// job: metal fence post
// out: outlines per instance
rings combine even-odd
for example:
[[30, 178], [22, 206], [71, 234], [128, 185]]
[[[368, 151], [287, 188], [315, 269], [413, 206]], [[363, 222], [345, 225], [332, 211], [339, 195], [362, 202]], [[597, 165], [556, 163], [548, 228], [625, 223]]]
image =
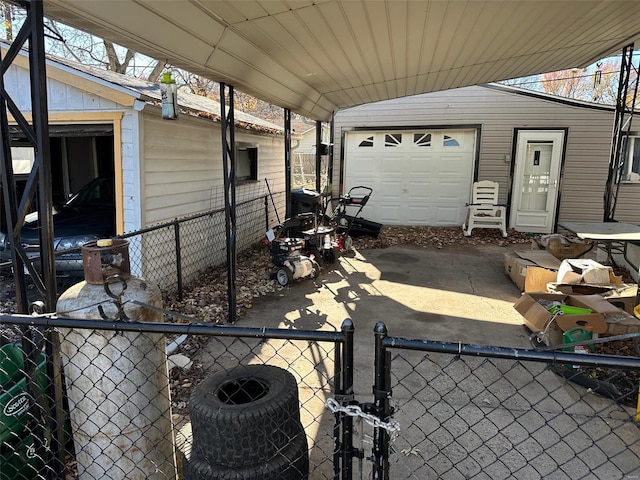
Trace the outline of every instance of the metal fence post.
[[175, 247], [176, 257], [177, 283], [178, 300], [181, 301], [183, 300], [183, 279], [182, 274], [181, 255], [180, 232], [180, 223], [177, 218], [174, 221]]
[[[354, 393], [353, 388], [354, 353], [353, 354], [354, 340], [354, 327], [353, 322], [349, 319], [345, 319], [342, 325], [342, 331], [344, 335], [343, 356], [343, 361], [341, 373], [342, 381], [342, 388], [340, 392], [343, 399], [343, 404], [353, 400]], [[353, 417], [349, 415], [343, 415], [342, 420], [342, 480], [352, 480], [352, 463], [354, 455], [353, 440]]]
[[[388, 331], [386, 325], [382, 322], [378, 322], [375, 326], [374, 330], [375, 340], [375, 358], [374, 385], [373, 390], [375, 406], [375, 411], [379, 419], [384, 422], [388, 422], [391, 412], [389, 398], [391, 395], [391, 391], [390, 387], [391, 383], [390, 375], [391, 363], [390, 353], [384, 345], [384, 340], [387, 336]], [[389, 435], [386, 429], [378, 427], [374, 429], [373, 452], [373, 478], [380, 480], [389, 480]]]

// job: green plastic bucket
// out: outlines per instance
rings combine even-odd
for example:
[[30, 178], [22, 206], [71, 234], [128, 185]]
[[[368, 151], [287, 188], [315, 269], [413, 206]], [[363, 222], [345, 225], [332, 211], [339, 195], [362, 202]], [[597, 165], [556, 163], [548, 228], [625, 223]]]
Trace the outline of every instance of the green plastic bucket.
[[[30, 408], [35, 400], [29, 392], [22, 350], [20, 344], [7, 344], [0, 347], [0, 463], [2, 467], [0, 474], [0, 480], [9, 480], [35, 477], [37, 464], [35, 457], [34, 444], [28, 424], [34, 420], [31, 415]], [[36, 372], [36, 383], [41, 393], [44, 393], [47, 384], [46, 369], [46, 356], [41, 353], [39, 357]]]
[[[588, 341], [593, 339], [593, 331], [582, 327], [575, 327], [564, 332], [562, 337], [563, 339], [563, 344], [568, 344], [583, 341]], [[562, 350], [566, 352], [577, 353], [588, 353], [593, 351], [593, 345], [573, 345], [575, 346], [564, 347]], [[580, 366], [574, 365], [565, 365], [569, 368], [577, 368]]]
[[25, 433], [25, 438], [18, 438], [13, 441], [1, 444], [0, 453], [0, 463], [2, 467], [0, 470], [0, 480], [22, 480], [35, 478], [39, 475], [38, 468], [38, 461], [33, 438], [31, 434]]

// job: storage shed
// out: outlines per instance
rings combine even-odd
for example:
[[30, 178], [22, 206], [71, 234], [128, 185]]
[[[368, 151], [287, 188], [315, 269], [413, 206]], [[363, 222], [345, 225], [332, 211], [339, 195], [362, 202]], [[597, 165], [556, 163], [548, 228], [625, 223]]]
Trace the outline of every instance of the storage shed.
[[[52, 158], [52, 186], [54, 197], [62, 201], [96, 176], [114, 178], [116, 233], [127, 233], [189, 215], [224, 207], [224, 175], [219, 103], [211, 99], [181, 92], [177, 93], [180, 113], [176, 120], [163, 120], [161, 112], [161, 96], [158, 84], [94, 68], [64, 59], [49, 57], [47, 61], [47, 88]], [[264, 235], [264, 212], [265, 178], [274, 194], [274, 204], [280, 212], [284, 212], [285, 173], [284, 166], [284, 134], [280, 126], [241, 112], [235, 112], [236, 200], [242, 202], [260, 197], [261, 222], [256, 222], [255, 238], [244, 238], [240, 249]], [[4, 75], [4, 85], [21, 111], [30, 117], [31, 101], [28, 90], [20, 87], [29, 83], [28, 58], [22, 52]], [[202, 249], [213, 245], [224, 260], [224, 222], [216, 232], [197, 232], [199, 238], [188, 248], [183, 241], [183, 248]], [[146, 252], [144, 259], [135, 267], [137, 274], [143, 274], [157, 262], [176, 263], [166, 253], [174, 248], [168, 244], [166, 250], [156, 245], [154, 252]], [[23, 167], [29, 163], [29, 155], [19, 155], [29, 148], [17, 128], [12, 131], [12, 146], [15, 150], [14, 158]], [[8, 46], [2, 44], [3, 56]]]
[[[614, 107], [567, 99], [503, 85], [487, 84], [388, 100], [341, 110], [335, 114], [334, 163], [334, 185], [345, 191], [356, 185], [368, 185], [374, 189], [366, 214], [366, 218], [389, 225], [462, 226], [474, 181], [491, 179], [500, 183], [500, 203], [508, 204], [508, 226], [519, 231], [537, 233], [553, 233], [559, 221], [603, 221], [603, 198], [609, 165]], [[631, 147], [619, 192], [616, 219], [634, 223], [640, 221], [636, 206], [640, 203], [640, 172]], [[631, 135], [630, 146], [635, 146], [635, 136]]]

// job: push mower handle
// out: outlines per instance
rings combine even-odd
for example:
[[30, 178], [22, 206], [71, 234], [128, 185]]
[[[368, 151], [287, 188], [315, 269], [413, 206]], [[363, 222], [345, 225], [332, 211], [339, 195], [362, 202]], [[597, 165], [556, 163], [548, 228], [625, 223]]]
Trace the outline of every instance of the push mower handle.
[[370, 193], [367, 195], [371, 195], [372, 193], [372, 188], [365, 186], [355, 186], [351, 188], [350, 188], [347, 194], [348, 195], [350, 195], [352, 191], [359, 189], [364, 189], [368, 191]]

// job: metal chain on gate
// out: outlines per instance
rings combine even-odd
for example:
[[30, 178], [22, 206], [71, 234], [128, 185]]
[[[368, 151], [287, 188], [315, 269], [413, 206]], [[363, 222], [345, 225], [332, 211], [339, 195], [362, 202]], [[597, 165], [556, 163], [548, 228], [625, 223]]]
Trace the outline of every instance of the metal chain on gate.
[[394, 441], [397, 437], [400, 431], [400, 426], [397, 421], [391, 420], [389, 422], [385, 422], [373, 415], [365, 413], [358, 405], [352, 405], [342, 406], [333, 398], [328, 398], [326, 402], [326, 406], [333, 414], [338, 412], [343, 413], [349, 416], [361, 418], [370, 425], [376, 428], [380, 428], [384, 429], [389, 433], [391, 441]]

